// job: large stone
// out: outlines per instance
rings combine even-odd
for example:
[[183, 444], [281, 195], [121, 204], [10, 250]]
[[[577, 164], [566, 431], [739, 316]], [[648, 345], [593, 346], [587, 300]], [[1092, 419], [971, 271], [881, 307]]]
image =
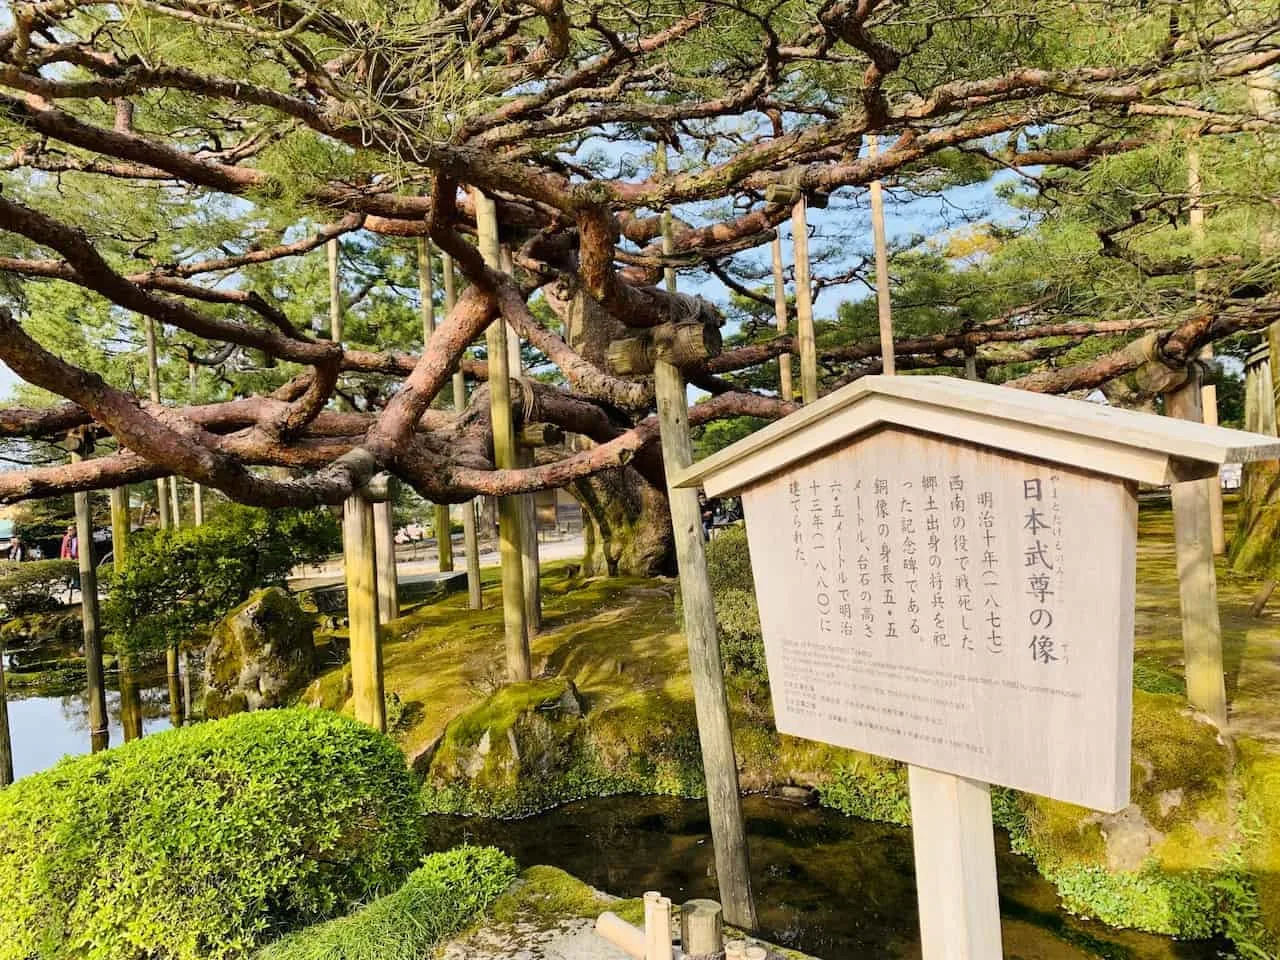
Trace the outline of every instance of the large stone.
[[234, 713], [282, 706], [311, 681], [317, 669], [312, 621], [289, 593], [277, 586], [257, 591], [215, 627], [205, 655], [205, 714], [211, 718], [220, 718]]

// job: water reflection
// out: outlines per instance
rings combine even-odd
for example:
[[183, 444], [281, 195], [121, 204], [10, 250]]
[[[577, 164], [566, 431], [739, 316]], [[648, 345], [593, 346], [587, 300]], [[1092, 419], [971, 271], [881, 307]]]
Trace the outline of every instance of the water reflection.
[[[763, 934], [775, 942], [831, 960], [861, 960], [868, 957], [914, 960], [920, 956], [911, 835], [906, 829], [851, 819], [826, 810], [803, 808], [762, 797], [748, 797], [744, 802], [754, 887]], [[521, 822], [431, 817], [432, 846], [440, 850], [466, 840], [497, 845], [511, 853], [522, 865], [557, 865], [601, 890], [631, 898], [655, 888], [677, 900], [717, 896], [705, 803], [667, 798], [623, 797], [581, 801]], [[1030, 960], [1212, 960], [1224, 943], [1178, 943], [1161, 937], [1117, 930], [1072, 917], [1060, 908], [1055, 891], [1025, 859], [1012, 854], [1003, 835], [997, 843], [1005, 956]]]
[[[64, 756], [88, 753], [91, 748], [87, 689], [82, 678], [71, 683], [62, 682], [58, 688], [22, 687], [9, 686], [7, 700], [15, 779], [49, 768]], [[125, 732], [150, 734], [172, 726], [169, 694], [165, 680], [165, 665], [144, 664], [131, 679], [114, 670], [107, 673], [108, 746], [117, 746], [125, 742]], [[7, 668], [19, 657], [31, 661], [52, 659], [74, 655], [76, 650], [55, 646], [8, 651], [5, 656]]]

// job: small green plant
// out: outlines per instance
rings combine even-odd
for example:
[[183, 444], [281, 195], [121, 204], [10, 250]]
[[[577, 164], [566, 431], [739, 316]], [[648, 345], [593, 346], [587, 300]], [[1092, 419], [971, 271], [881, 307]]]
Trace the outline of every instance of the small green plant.
[[303, 930], [266, 946], [257, 955], [258, 960], [419, 960], [430, 955], [431, 949], [475, 920], [510, 886], [516, 875], [516, 865], [509, 856], [492, 847], [462, 846], [445, 852], [429, 855], [397, 891], [372, 902], [352, 914]]
[[0, 562], [0, 605], [9, 619], [58, 609], [63, 605], [69, 587], [77, 573], [77, 561], [56, 559], [24, 562]]
[[187, 641], [197, 630], [220, 619], [260, 587], [283, 584], [288, 572], [297, 565], [328, 555], [341, 544], [337, 522], [328, 510], [261, 510], [226, 503], [202, 526], [142, 532], [131, 537], [125, 570], [112, 580], [103, 613], [109, 634], [118, 647], [134, 650], [160, 649]]
[[419, 859], [421, 822], [416, 783], [392, 741], [369, 727], [328, 711], [295, 709], [256, 712], [161, 733], [97, 754], [73, 758], [0, 792], [0, 960], [232, 960], [285, 932], [338, 915], [399, 884]]

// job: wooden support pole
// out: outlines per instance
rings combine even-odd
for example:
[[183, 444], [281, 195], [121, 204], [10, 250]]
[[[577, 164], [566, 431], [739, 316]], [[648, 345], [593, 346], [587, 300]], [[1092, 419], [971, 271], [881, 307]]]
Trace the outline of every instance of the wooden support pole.
[[[1209, 488], [1203, 479], [1171, 484], [1187, 693], [1190, 704], [1224, 728], [1227, 714], [1222, 638], [1214, 563]], [[1165, 395], [1166, 413], [1170, 416], [1200, 422], [1202, 417], [1199, 369], [1193, 365], [1185, 383]]]
[[[512, 683], [531, 679], [531, 660], [529, 651], [524, 586], [522, 537], [523, 529], [519, 497], [499, 498], [499, 537], [507, 669], [508, 679]], [[495, 465], [500, 469], [515, 469], [518, 464], [511, 410], [507, 324], [500, 316], [489, 325], [486, 336], [489, 367], [490, 408], [494, 443]], [[500, 254], [495, 203], [480, 190], [473, 189], [480, 252], [491, 269], [500, 269]]]
[[0, 788], [6, 787], [14, 782], [14, 772], [12, 748], [7, 701], [7, 695], [4, 665], [4, 657], [5, 653], [3, 641], [0, 639]]
[[[683, 373], [667, 358], [657, 357], [654, 367], [656, 400], [667, 489], [675, 543], [686, 634], [695, 700], [695, 714], [702, 756], [719, 891], [727, 921], [748, 931], [757, 928], [757, 917], [752, 893], [740, 791], [714, 605], [707, 566], [700, 507], [696, 489], [673, 487], [673, 477], [694, 462], [688, 424], [687, 391]], [[664, 210], [662, 228], [664, 253], [672, 247], [670, 212]], [[660, 174], [666, 171], [666, 147], [658, 145], [656, 167]], [[668, 292], [676, 292], [675, 271], [668, 266], [665, 279]]]
[[[152, 403], [160, 403], [157, 342], [154, 318], [146, 317], [144, 325], [148, 372], [149, 396]], [[161, 529], [168, 529], [170, 525], [169, 506], [165, 478], [155, 480], [158, 506], [158, 521]]]
[[655, 383], [662, 447], [676, 548], [684, 619], [695, 698], [695, 710], [703, 760], [719, 890], [726, 918], [731, 924], [749, 930], [756, 929], [756, 914], [752, 895], [739, 785], [712, 593], [706, 563], [704, 539], [697, 490], [673, 486], [673, 476], [694, 462], [688, 426], [686, 386], [680, 370], [661, 358], [655, 364]]
[[332, 341], [340, 343], [343, 338], [343, 310], [340, 279], [339, 263], [340, 241], [335, 237], [326, 242], [326, 248], [329, 288], [329, 303], [330, 333]]
[[807, 225], [806, 200], [802, 194], [793, 204], [792, 219], [796, 310], [801, 372], [801, 394], [803, 403], [807, 405], [816, 401], [818, 397], [817, 363]]
[[[74, 495], [82, 612], [83, 646], [86, 665], [88, 696], [88, 719], [92, 751], [97, 752], [108, 747], [109, 741], [102, 648], [101, 643], [98, 595], [93, 545], [93, 527], [90, 495], [85, 491]], [[79, 462], [92, 452], [92, 439], [72, 433], [68, 441], [71, 451], [71, 462]]]
[[177, 475], [172, 475], [168, 478], [169, 484], [169, 491], [171, 503], [171, 517], [172, 525], [176, 528], [182, 526], [179, 487], [179, 481]]
[[385, 624], [399, 617], [398, 569], [395, 552], [392, 494], [392, 480], [385, 475], [377, 477], [369, 485], [373, 512], [377, 584], [376, 588], [379, 624]]
[[[788, 307], [783, 270], [782, 242], [780, 236], [775, 233], [771, 246], [772, 260], [775, 316], [776, 324], [779, 335], [785, 335], [788, 325]], [[780, 397], [789, 403], [793, 398], [793, 389], [790, 352], [785, 352], [779, 356]]]
[[[890, 295], [887, 245], [882, 184], [878, 178], [870, 183], [870, 195], [877, 282], [877, 301], [882, 362], [882, 374], [893, 375], [896, 369]], [[869, 153], [873, 158], [879, 154], [878, 135], [869, 135]]]
[[379, 627], [375, 537], [372, 504], [364, 494], [357, 492], [344, 501], [343, 534], [354, 708], [357, 719], [385, 732], [385, 712], [382, 659]]
[[[464, 545], [469, 601], [469, 608], [479, 610], [483, 605], [480, 575], [479, 549], [475, 499], [462, 504]], [[453, 259], [449, 254], [442, 254], [442, 266], [444, 285], [444, 305], [446, 317], [454, 308], [457, 300], [456, 278]], [[452, 384], [454, 408], [458, 413], [466, 410], [467, 402], [465, 378], [460, 366], [453, 371]]]
[[[141, 691], [136, 678], [132, 656], [121, 651], [118, 659], [120, 664], [119, 681], [121, 704], [121, 721], [125, 743], [142, 737], [142, 714]], [[110, 489], [110, 500], [113, 568], [117, 576], [121, 574], [127, 559], [130, 524], [127, 487], [122, 486]]]
[[[1188, 222], [1190, 236], [1194, 247], [1193, 255], [1198, 255], [1198, 249], [1205, 239], [1205, 211], [1202, 204], [1203, 186], [1200, 168], [1200, 154], [1195, 142], [1188, 143], [1187, 157], [1188, 199], [1189, 203]], [[1223, 501], [1220, 474], [1205, 480], [1209, 488], [1210, 515], [1214, 554], [1220, 556], [1226, 553]], [[1212, 384], [1204, 384], [1201, 388], [1201, 402], [1203, 421], [1206, 425], [1217, 426], [1219, 421], [1216, 386]], [[1204, 271], [1196, 271], [1194, 278], [1194, 284], [1198, 295], [1202, 293], [1206, 280]], [[1213, 357], [1212, 343], [1202, 349], [1201, 358], [1207, 360]]]
[[645, 932], [610, 911], [605, 911], [598, 916], [595, 926], [595, 931], [598, 936], [617, 947], [634, 960], [644, 960], [646, 945]]
[[964, 359], [964, 375], [965, 379], [975, 381], [980, 379], [978, 372], [976, 354], [972, 352], [966, 352]]
[[681, 910], [681, 948], [685, 958], [718, 958], [723, 950], [722, 915], [721, 904], [709, 899], [693, 899], [683, 904]]
[[[200, 526], [204, 524], [203, 501], [203, 489], [201, 483], [193, 482], [192, 489], [193, 525]], [[194, 363], [189, 363], [189, 385], [192, 404], [196, 402], [196, 394], [198, 382], [198, 366]]]
[[923, 957], [927, 960], [998, 960], [1003, 955], [1001, 935], [990, 790], [987, 784], [911, 765], [908, 771], [913, 840]]
[[[537, 533], [535, 501], [532, 493], [518, 495], [521, 529], [521, 542], [523, 593], [527, 636], [532, 637], [540, 633], [542, 621], [540, 582], [540, 551]], [[524, 372], [519, 336], [513, 327], [508, 326], [506, 331], [508, 348], [508, 369], [512, 377], [522, 377]], [[535, 465], [532, 451], [521, 446], [517, 437], [516, 459], [519, 467], [526, 468]], [[500, 249], [500, 261], [503, 272], [512, 275], [515, 269], [509, 249], [503, 245]]]
[[[424, 349], [436, 328], [434, 293], [434, 283], [432, 269], [432, 246], [429, 237], [420, 237], [417, 241], [417, 253], [420, 305], [420, 312], [422, 320]], [[433, 524], [436, 534], [439, 572], [450, 572], [455, 568], [450, 533], [451, 522], [449, 506], [445, 504], [435, 504], [433, 510]]]

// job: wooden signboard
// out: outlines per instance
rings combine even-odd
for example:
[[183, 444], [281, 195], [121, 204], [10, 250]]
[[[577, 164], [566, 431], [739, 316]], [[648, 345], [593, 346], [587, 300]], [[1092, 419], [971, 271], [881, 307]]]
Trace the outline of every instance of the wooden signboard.
[[745, 490], [743, 498], [777, 725], [784, 732], [1108, 811], [1128, 805], [1136, 511], [1133, 483], [923, 434], [886, 427], [820, 457], [801, 462]]
[[1221, 463], [1278, 457], [1280, 444], [1273, 438], [946, 377], [866, 377], [683, 471], [676, 485], [703, 487], [709, 495], [742, 494], [778, 730], [907, 762], [923, 952], [926, 960], [994, 960], [1002, 955], [989, 784], [1001, 784], [1110, 812], [1128, 804], [1138, 482], [1171, 483], [1216, 477]]

